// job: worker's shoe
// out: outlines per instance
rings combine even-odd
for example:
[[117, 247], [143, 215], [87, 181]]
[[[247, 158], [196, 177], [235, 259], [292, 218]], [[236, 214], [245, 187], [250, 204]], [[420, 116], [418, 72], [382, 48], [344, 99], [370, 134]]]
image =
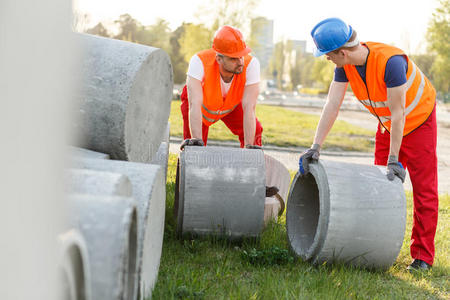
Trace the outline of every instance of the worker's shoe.
[[418, 271], [427, 271], [431, 269], [431, 265], [422, 260], [418, 259], [414, 259], [414, 260], [407, 268], [407, 270], [411, 272]]

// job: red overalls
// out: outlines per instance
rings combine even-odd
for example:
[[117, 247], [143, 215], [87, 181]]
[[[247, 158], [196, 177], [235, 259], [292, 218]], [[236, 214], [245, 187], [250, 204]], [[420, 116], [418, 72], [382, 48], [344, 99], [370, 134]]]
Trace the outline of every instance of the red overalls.
[[402, 142], [399, 154], [399, 160], [408, 171], [413, 186], [414, 218], [411, 240], [411, 256], [415, 259], [420, 259], [431, 265], [433, 264], [435, 252], [434, 240], [437, 224], [438, 215], [437, 158], [436, 151], [437, 133], [435, 101], [436, 96], [434, 88], [431, 83], [415, 64], [410, 60], [402, 50], [385, 44], [371, 42], [363, 43], [370, 50], [366, 63], [366, 84], [361, 78], [355, 67], [351, 65], [344, 65], [345, 72], [355, 95], [362, 104], [374, 115], [380, 120], [376, 136], [375, 155], [375, 164], [386, 166], [390, 148], [391, 114], [387, 104], [387, 90], [384, 80], [386, 64], [390, 57], [397, 55], [403, 55], [407, 59], [408, 65], [406, 88], [405, 123]]
[[[434, 260], [435, 250], [434, 240], [438, 218], [438, 184], [436, 147], [437, 139], [436, 108], [426, 121], [422, 125], [406, 136], [403, 137], [399, 155], [399, 160], [409, 173], [413, 188], [413, 201], [414, 205], [413, 224], [410, 249], [412, 258], [420, 259], [432, 265]], [[379, 124], [376, 135], [375, 154], [375, 165], [386, 165], [389, 153], [390, 145], [390, 135], [388, 131], [383, 132]]]

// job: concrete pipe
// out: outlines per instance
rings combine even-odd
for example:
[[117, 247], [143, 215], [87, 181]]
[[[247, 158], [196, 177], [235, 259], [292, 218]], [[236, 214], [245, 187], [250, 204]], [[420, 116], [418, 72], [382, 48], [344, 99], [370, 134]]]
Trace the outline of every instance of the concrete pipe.
[[86, 241], [90, 271], [90, 288], [92, 295], [92, 299], [131, 300], [135, 298], [136, 257], [137, 251], [137, 216], [133, 199], [125, 197], [113, 196], [96, 196], [76, 194], [69, 196], [69, 207], [72, 214], [72, 223], [81, 233]]
[[263, 226], [265, 191], [265, 176], [264, 155], [261, 150], [238, 149], [234, 148], [188, 146], [180, 154], [178, 173], [178, 184], [176, 188], [177, 199], [175, 205], [175, 211], [177, 215], [177, 230], [179, 234], [190, 234], [201, 235], [214, 234], [223, 235], [231, 238], [256, 237], [261, 233]]
[[284, 211], [287, 198], [289, 190], [290, 180], [290, 174], [287, 168], [279, 161], [265, 153], [264, 157], [265, 161], [266, 181], [266, 186], [269, 187], [275, 186], [278, 190], [278, 193], [271, 197], [266, 197], [265, 204], [264, 219], [266, 223], [271, 219], [277, 220], [277, 217], [281, 215]]
[[69, 194], [77, 193], [77, 194], [100, 195], [112, 195], [130, 197], [132, 196], [132, 186], [130, 180], [124, 175], [117, 173], [79, 169], [70, 169], [66, 171], [66, 192]]
[[309, 260], [314, 263], [331, 262], [341, 262], [362, 267], [387, 269], [394, 263], [402, 245], [406, 222], [406, 199], [401, 181], [397, 177], [393, 182], [387, 179], [385, 173], [385, 167], [381, 167], [320, 160], [319, 162], [310, 165], [311, 173], [306, 176], [296, 175], [291, 186], [287, 206], [287, 217], [286, 221], [289, 244], [295, 253], [305, 260]]
[[172, 68], [169, 57], [163, 50], [133, 43], [83, 34], [79, 34], [78, 38], [85, 51], [82, 66], [82, 89], [79, 98], [80, 109], [76, 126], [81, 139], [80, 143], [82, 147], [109, 154], [114, 159], [148, 163], [152, 161], [163, 138], [170, 111], [173, 86]]
[[169, 156], [169, 152], [170, 142], [169, 143], [170, 135], [170, 123], [168, 123], [165, 132], [163, 139], [154, 158], [151, 163], [152, 164], [160, 165], [163, 168], [164, 172], [164, 177], [167, 178], [168, 160]]
[[84, 239], [77, 229], [71, 229], [66, 232], [58, 236], [59, 247], [60, 249], [59, 267], [60, 271], [59, 277], [60, 283], [59, 283], [61, 295], [57, 298], [63, 300], [89, 300], [91, 299], [89, 267], [88, 261], [87, 246]]
[[166, 190], [164, 172], [160, 166], [147, 164], [126, 162], [122, 161], [87, 159], [75, 159], [72, 164], [73, 167], [80, 168], [84, 168], [94, 170], [120, 173], [125, 175], [131, 180], [133, 197], [137, 203], [138, 221], [138, 248], [137, 261], [138, 279], [136, 285], [140, 299], [150, 296], [157, 278], [161, 255], [164, 229]]
[[72, 146], [70, 146], [69, 149], [71, 155], [77, 157], [81, 157], [97, 159], [109, 159], [109, 155], [107, 154], [94, 151], [83, 148], [76, 147]]

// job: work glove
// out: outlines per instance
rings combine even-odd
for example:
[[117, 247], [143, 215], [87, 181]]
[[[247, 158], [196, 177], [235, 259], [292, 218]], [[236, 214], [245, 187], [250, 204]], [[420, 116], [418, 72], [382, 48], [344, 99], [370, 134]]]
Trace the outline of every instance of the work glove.
[[246, 146], [245, 144], [245, 148], [248, 149], [256, 149], [263, 150], [262, 146], [254, 145], [247, 144]]
[[390, 155], [389, 158], [387, 166], [387, 170], [388, 170], [387, 174], [387, 178], [391, 181], [393, 181], [395, 176], [399, 177], [401, 179], [402, 183], [404, 183], [406, 174], [406, 172], [403, 166], [399, 161], [398, 163], [398, 157], [395, 155]]
[[185, 146], [204, 146], [204, 143], [202, 139], [192, 138], [190, 139], [185, 139], [180, 146], [180, 150], [183, 150]]
[[299, 171], [301, 175], [305, 175], [309, 173], [309, 164], [314, 161], [318, 161], [320, 153], [319, 152], [320, 148], [320, 144], [313, 144], [310, 149], [307, 150], [300, 156], [299, 161]]

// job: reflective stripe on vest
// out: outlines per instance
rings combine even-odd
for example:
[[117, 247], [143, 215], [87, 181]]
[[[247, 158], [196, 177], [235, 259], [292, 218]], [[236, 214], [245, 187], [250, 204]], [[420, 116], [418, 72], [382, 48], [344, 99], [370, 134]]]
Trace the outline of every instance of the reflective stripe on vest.
[[[407, 106], [405, 111], [405, 115], [407, 115], [416, 107], [419, 102], [419, 101], [422, 96], [425, 85], [425, 82], [424, 77], [421, 71], [419, 69], [419, 73], [421, 77], [421, 81], [419, 85], [419, 88], [413, 101]], [[386, 107], [387, 107], [387, 100], [385, 101], [372, 101], [368, 99], [363, 99], [365, 100], [359, 100], [360, 102], [366, 106], [370, 106], [375, 108]], [[418, 69], [414, 63], [411, 63], [413, 69], [412, 73], [406, 83], [406, 90], [408, 91], [411, 87], [416, 75]], [[390, 120], [390, 117], [386, 119]]]

